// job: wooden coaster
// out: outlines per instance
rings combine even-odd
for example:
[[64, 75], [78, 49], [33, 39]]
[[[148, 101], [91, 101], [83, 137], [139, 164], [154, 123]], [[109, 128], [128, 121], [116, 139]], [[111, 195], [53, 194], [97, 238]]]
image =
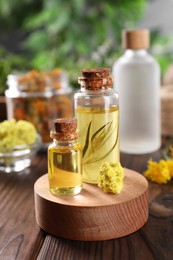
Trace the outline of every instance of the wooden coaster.
[[37, 180], [34, 186], [36, 221], [41, 228], [50, 234], [64, 238], [75, 240], [91, 241], [100, 240], [106, 240], [121, 237], [129, 234], [139, 229], [144, 225], [148, 218], [148, 182], [142, 175], [129, 169], [125, 169], [124, 187], [121, 193], [117, 195], [106, 193], [95, 185], [83, 183], [83, 188], [80, 194], [73, 196], [55, 196], [51, 194], [49, 190], [48, 175], [44, 175]]

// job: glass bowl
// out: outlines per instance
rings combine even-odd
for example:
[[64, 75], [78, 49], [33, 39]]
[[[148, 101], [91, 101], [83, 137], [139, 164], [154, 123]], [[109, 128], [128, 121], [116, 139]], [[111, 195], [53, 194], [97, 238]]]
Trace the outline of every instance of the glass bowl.
[[0, 171], [9, 172], [18, 172], [22, 171], [31, 165], [32, 161], [33, 158], [40, 148], [41, 144], [41, 139], [39, 135], [38, 135], [36, 139], [35, 143], [31, 144], [25, 144], [12, 147], [4, 148], [5, 147], [0, 147]]

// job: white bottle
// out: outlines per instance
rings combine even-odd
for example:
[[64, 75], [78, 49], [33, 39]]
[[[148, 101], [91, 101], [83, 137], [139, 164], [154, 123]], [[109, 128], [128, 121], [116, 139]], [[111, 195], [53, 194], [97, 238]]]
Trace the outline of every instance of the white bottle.
[[120, 150], [127, 153], [138, 154], [149, 153], [158, 150], [161, 144], [160, 109], [160, 68], [156, 60], [146, 51], [149, 47], [149, 30], [135, 30], [133, 31], [123, 31], [122, 38], [123, 47], [126, 49], [123, 55], [117, 60], [113, 66], [114, 85], [119, 95], [120, 119]]

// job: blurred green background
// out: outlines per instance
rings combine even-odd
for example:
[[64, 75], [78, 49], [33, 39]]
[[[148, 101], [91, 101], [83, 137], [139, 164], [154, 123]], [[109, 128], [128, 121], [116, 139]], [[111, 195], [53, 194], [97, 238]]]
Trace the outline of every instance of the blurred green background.
[[[25, 71], [32, 69], [45, 70], [50, 70], [56, 67], [60, 67], [66, 70], [69, 75], [70, 82], [75, 88], [77, 85], [77, 78], [81, 69], [89, 67], [112, 67], [112, 64], [121, 53], [121, 30], [135, 28], [138, 23], [142, 18], [148, 4], [149, 0], [136, 0], [134, 1], [124, 0], [32, 0], [1, 0], [0, 3], [0, 63], [0, 92], [3, 93], [6, 86], [6, 76], [14, 70]], [[151, 50], [159, 62], [163, 73], [172, 61], [172, 56], [168, 53], [161, 50], [170, 44], [171, 37], [167, 36], [162, 36], [158, 30], [151, 31]]]

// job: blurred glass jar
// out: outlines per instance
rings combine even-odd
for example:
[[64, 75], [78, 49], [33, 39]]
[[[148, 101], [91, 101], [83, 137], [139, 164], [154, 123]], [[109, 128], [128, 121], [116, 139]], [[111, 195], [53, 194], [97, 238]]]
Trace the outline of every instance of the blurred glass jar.
[[49, 134], [52, 127], [52, 120], [56, 118], [69, 117], [73, 117], [73, 92], [72, 88], [68, 84], [68, 79], [66, 73], [60, 69], [54, 69], [56, 70], [45, 72], [40, 72], [33, 70], [25, 74], [19, 75], [20, 74], [9, 75], [7, 79], [7, 84], [9, 88], [5, 92], [7, 104], [7, 115], [8, 119], [14, 119], [18, 120], [22, 119], [30, 122], [34, 125], [41, 136], [43, 145], [42, 144], [42, 148], [46, 148], [51, 141]]
[[0, 171], [7, 172], [7, 173], [14, 172], [20, 172], [31, 166], [32, 160], [39, 149], [41, 144], [41, 139], [39, 135], [38, 134], [36, 140], [34, 143], [30, 144], [25, 144], [9, 147], [1, 147], [0, 145]]

